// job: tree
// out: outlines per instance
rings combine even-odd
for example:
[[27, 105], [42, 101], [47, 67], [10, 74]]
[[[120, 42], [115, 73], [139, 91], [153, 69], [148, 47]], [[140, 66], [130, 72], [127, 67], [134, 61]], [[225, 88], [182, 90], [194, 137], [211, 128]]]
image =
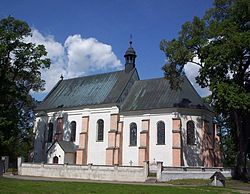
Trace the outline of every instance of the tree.
[[50, 64], [50, 60], [46, 56], [47, 53], [43, 45], [35, 45], [32, 43], [25, 41], [25, 38], [32, 35], [31, 30], [27, 23], [10, 16], [1, 20], [0, 21], [0, 100], [0, 155], [9, 155], [11, 160], [15, 160], [15, 157], [24, 152], [30, 147], [30, 141], [32, 138], [32, 115], [32, 109], [34, 106], [34, 101], [30, 94], [31, 90], [36, 91], [43, 90], [44, 88], [45, 81], [41, 79], [41, 74], [40, 70], [43, 68], [49, 68]]
[[184, 74], [184, 67], [192, 63], [200, 67], [199, 73], [196, 78], [196, 82], [202, 87], [209, 87], [212, 93], [211, 95], [212, 103], [217, 113], [223, 117], [229, 127], [231, 136], [235, 139], [234, 143], [237, 151], [235, 173], [235, 178], [246, 180], [246, 159], [247, 147], [250, 137], [250, 82], [249, 78], [250, 74], [249, 62], [250, 52], [250, 30], [249, 0], [215, 0], [213, 7], [207, 11], [203, 18], [194, 17], [192, 22], [188, 22], [184, 23], [178, 37], [170, 41], [162, 40], [160, 44], [160, 48], [166, 55], [167, 63], [163, 68], [165, 76], [170, 82], [173, 89], [178, 89], [182, 80], [182, 74]]

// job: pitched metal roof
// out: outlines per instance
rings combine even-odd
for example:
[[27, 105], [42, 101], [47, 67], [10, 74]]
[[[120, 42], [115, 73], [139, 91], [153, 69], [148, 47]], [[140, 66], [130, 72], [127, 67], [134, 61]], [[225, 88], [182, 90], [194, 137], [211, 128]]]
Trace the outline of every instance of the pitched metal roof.
[[58, 143], [64, 151], [64, 152], [69, 153], [75, 152], [76, 148], [75, 150], [75, 146], [73, 142], [67, 141], [58, 141]]
[[48, 148], [47, 153], [57, 142], [61, 148], [62, 148], [65, 153], [74, 153], [76, 151], [76, 147], [74, 143], [69, 141], [54, 141], [52, 145]]
[[122, 92], [129, 80], [132, 75], [136, 70], [135, 68], [134, 70], [126, 74], [124, 70], [108, 73], [100, 74], [88, 76], [76, 78], [64, 80], [59, 81], [58, 83], [47, 96], [42, 103], [40, 103], [36, 109], [36, 111], [43, 110], [55, 109], [60, 108], [69, 108], [82, 106], [97, 105], [103, 104], [116, 103]]
[[185, 76], [183, 82], [181, 85], [181, 90], [171, 90], [169, 81], [163, 78], [136, 81], [130, 90], [129, 94], [124, 102], [121, 107], [121, 111], [125, 112], [127, 111], [148, 110], [152, 109], [173, 108], [173, 107], [180, 108], [194, 108], [198, 109], [202, 108], [207, 109], [209, 108], [203, 103], [203, 101]]

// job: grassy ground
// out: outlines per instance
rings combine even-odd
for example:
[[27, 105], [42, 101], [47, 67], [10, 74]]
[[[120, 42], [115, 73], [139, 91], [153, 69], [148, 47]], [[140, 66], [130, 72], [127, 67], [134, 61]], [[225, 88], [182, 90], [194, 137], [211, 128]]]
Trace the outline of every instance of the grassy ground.
[[26, 194], [33, 193], [38, 194], [42, 193], [51, 194], [68, 194], [72, 193], [76, 194], [80, 193], [97, 194], [101, 193], [102, 194], [113, 194], [111, 193], [118, 194], [124, 193], [135, 194], [153, 194], [157, 193], [178, 194], [186, 193], [199, 194], [205, 193], [207, 194], [211, 193], [215, 194], [218, 193], [222, 194], [233, 193], [238, 193], [234, 192], [230, 189], [221, 188], [217, 188], [205, 186], [191, 187], [193, 186], [155, 186], [142, 184], [138, 185], [126, 184], [120, 184], [98, 183], [94, 183], [72, 182], [58, 182], [36, 181], [20, 180], [16, 179], [0, 178], [0, 194], [7, 194], [9, 193], [14, 194], [16, 193], [21, 194]]
[[[172, 180], [165, 183], [167, 183], [175, 185], [197, 185], [202, 186], [207, 185], [211, 182], [210, 181], [209, 179], [180, 179], [178, 180]], [[242, 186], [250, 187], [250, 183], [245, 183], [241, 181], [229, 179], [226, 180], [226, 185], [227, 187]]]
[[[210, 180], [200, 179], [185, 179], [181, 180], [172, 180], [168, 182], [165, 183], [170, 184], [178, 186], [184, 185], [193, 186], [205, 186], [209, 184], [210, 182]], [[245, 182], [229, 179], [227, 179], [226, 182], [226, 188], [232, 189], [236, 189], [240, 190], [249, 191], [250, 194], [250, 183], [243, 183]]]

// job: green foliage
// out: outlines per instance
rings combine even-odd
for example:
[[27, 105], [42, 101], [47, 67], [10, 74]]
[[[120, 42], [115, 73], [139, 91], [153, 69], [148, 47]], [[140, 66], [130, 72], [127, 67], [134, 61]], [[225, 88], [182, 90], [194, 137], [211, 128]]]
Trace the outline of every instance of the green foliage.
[[36, 91], [42, 90], [45, 82], [41, 78], [40, 70], [43, 68], [49, 68], [50, 64], [50, 60], [45, 57], [47, 53], [44, 46], [40, 45], [36, 46], [37, 45], [25, 41], [26, 37], [31, 36], [31, 30], [26, 22], [10, 17], [0, 20], [0, 100], [0, 155], [9, 155], [14, 160], [17, 155], [22, 154], [30, 149], [32, 136], [32, 109], [34, 106], [34, 101], [30, 94], [31, 90]]
[[160, 44], [160, 49], [166, 54], [167, 62], [163, 68], [166, 78], [170, 80], [173, 88], [177, 89], [184, 73], [184, 66], [193, 63], [200, 67], [199, 73], [196, 78], [197, 83], [202, 87], [209, 87], [212, 93], [211, 98], [211, 103], [214, 107], [216, 112], [227, 120], [227, 125], [230, 129], [234, 137], [234, 144], [228, 146], [235, 145], [237, 150], [237, 161], [236, 166], [241, 167], [238, 172], [242, 173], [245, 168], [245, 162], [243, 161], [246, 156], [246, 150], [250, 135], [250, 125], [249, 121], [250, 115], [250, 48], [250, 5], [248, 0], [215, 0], [213, 8], [209, 9], [203, 18], [194, 17], [193, 22], [187, 22], [183, 25], [178, 38], [170, 41], [162, 40]]

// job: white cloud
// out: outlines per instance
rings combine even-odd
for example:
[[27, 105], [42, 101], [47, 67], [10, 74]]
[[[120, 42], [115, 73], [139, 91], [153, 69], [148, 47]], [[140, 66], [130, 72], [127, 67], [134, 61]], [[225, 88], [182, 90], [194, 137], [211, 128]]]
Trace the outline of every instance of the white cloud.
[[121, 69], [122, 65], [120, 61], [113, 52], [111, 46], [103, 43], [93, 38], [83, 38], [78, 34], [70, 36], [67, 38], [64, 44], [62, 44], [56, 41], [53, 36], [50, 35], [46, 36], [42, 35], [37, 29], [32, 29], [32, 37], [26, 38], [26, 41], [44, 45], [48, 53], [48, 57], [52, 60], [51, 61], [50, 69], [46, 70], [42, 70], [42, 77], [46, 82], [45, 89], [44, 93], [48, 93], [57, 82], [60, 78], [61, 73], [65, 78], [69, 78], [76, 77], [91, 74], [98, 72], [103, 72], [111, 70], [116, 70]]
[[[185, 65], [184, 68], [185, 73], [191, 83], [199, 94], [200, 96], [205, 97], [211, 94], [211, 93], [208, 88], [201, 88], [196, 82], [195, 78], [199, 73], [199, 69], [201, 68], [197, 65], [193, 63], [189, 63]], [[197, 63], [199, 59], [197, 58], [194, 59]]]
[[66, 40], [64, 46], [67, 52], [69, 76], [73, 75], [74, 76], [79, 76], [81, 73], [78, 72], [89, 73], [90, 73], [98, 71], [104, 71], [121, 68], [121, 62], [120, 62], [112, 51], [112, 47], [109, 45], [102, 43], [97, 40], [93, 38], [84, 39], [79, 35], [72, 35], [74, 36], [69, 36]]

